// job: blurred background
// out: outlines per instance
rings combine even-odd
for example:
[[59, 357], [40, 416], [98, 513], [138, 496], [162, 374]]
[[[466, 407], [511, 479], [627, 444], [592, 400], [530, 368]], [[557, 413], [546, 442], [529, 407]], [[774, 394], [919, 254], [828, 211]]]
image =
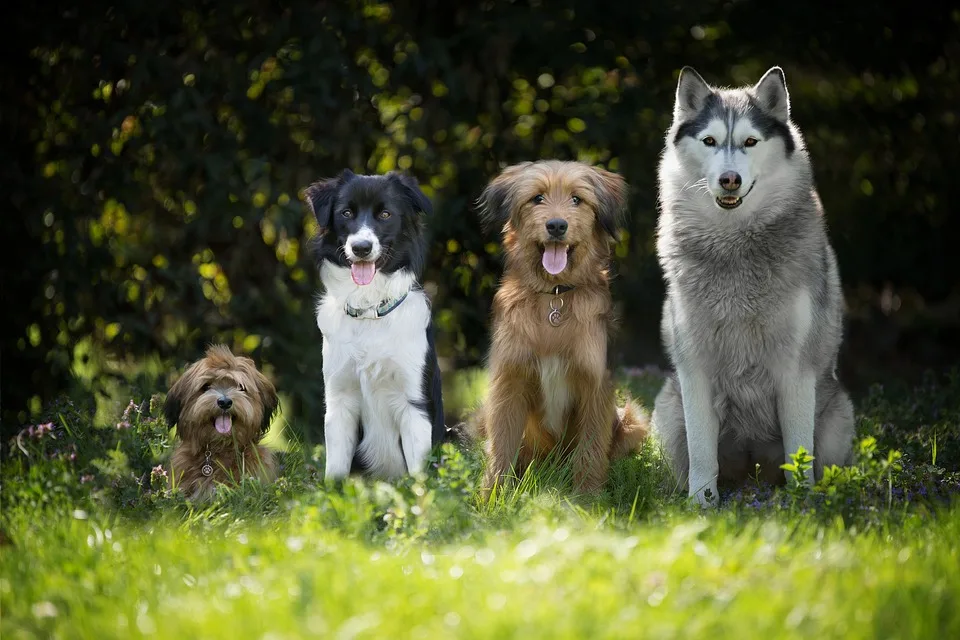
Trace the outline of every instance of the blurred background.
[[692, 64], [712, 84], [753, 84], [770, 65], [785, 68], [794, 118], [806, 136], [845, 287], [850, 320], [839, 373], [855, 392], [887, 379], [906, 380], [960, 363], [960, 222], [955, 212], [960, 190], [960, 10], [947, 4], [804, 2], [477, 2], [154, 2], [23, 2], [9, 15], [3, 80], [4, 188], [13, 208], [3, 217], [4, 265], [0, 367], [4, 439], [63, 392], [91, 406], [127, 401], [134, 391], [160, 391], [213, 340], [253, 356], [283, 392], [284, 417], [311, 441], [320, 438], [323, 411], [319, 332], [312, 316], [319, 282], [305, 243], [316, 227], [298, 197], [303, 186], [348, 167], [358, 172], [408, 171], [435, 202], [426, 286], [433, 298], [451, 421], [463, 407], [461, 389], [484, 362], [491, 299], [501, 270], [497, 238], [482, 234], [471, 204], [504, 164], [536, 158], [580, 159], [623, 173], [632, 187], [628, 231], [617, 248], [614, 291], [622, 321], [611, 356], [614, 367], [665, 366], [658, 331], [663, 286], [655, 255], [656, 169], [680, 67]]

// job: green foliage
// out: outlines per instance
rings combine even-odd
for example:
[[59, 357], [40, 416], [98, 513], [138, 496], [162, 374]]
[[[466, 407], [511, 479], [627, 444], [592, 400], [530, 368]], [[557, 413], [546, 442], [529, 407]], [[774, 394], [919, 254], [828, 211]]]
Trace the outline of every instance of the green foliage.
[[754, 81], [772, 63], [786, 68], [795, 117], [805, 132], [844, 276], [853, 322], [850, 372], [872, 379], [876, 361], [903, 367], [899, 352], [932, 364], [950, 362], [956, 351], [959, 262], [947, 259], [959, 230], [949, 204], [957, 200], [957, 157], [959, 14], [945, 5], [931, 13], [890, 6], [831, 5], [827, 14], [795, 3], [768, 7], [777, 20], [761, 19], [754, 6], [742, 3], [620, 4], [492, 2], [452, 6], [429, 2], [280, 3], [152, 3], [25, 5], [12, 20], [18, 39], [4, 82], [3, 122], [16, 123], [3, 171], [16, 212], [3, 220], [11, 276], [4, 280], [4, 433], [7, 438], [61, 391], [87, 390], [87, 401], [118, 393], [117, 379], [138, 379], [146, 393], [165, 389], [175, 371], [199, 356], [206, 341], [219, 340], [258, 359], [283, 391], [286, 414], [316, 443], [322, 418], [319, 335], [311, 314], [318, 281], [306, 247], [315, 225], [297, 197], [307, 183], [347, 167], [368, 173], [400, 168], [417, 176], [436, 205], [426, 286], [435, 301], [441, 355], [449, 368], [477, 365], [486, 349], [489, 304], [501, 264], [494, 238], [482, 235], [470, 205], [501, 164], [540, 157], [579, 158], [624, 173], [632, 187], [628, 232], [617, 248], [615, 295], [625, 320], [615, 353], [620, 365], [659, 358], [657, 323], [663, 288], [652, 245], [656, 205], [655, 167], [670, 116], [677, 70], [689, 63], [720, 85]]

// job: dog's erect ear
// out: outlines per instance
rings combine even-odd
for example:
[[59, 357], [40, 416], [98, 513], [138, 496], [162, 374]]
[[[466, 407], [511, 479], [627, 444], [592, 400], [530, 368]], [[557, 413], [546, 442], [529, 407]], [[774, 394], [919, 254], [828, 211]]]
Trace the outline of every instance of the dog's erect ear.
[[712, 89], [694, 68], [686, 66], [681, 69], [677, 86], [674, 110], [674, 119], [680, 120], [701, 110], [709, 96], [713, 93]]
[[511, 216], [516, 205], [513, 195], [515, 190], [516, 179], [533, 163], [524, 162], [507, 167], [486, 186], [475, 204], [478, 211], [482, 226], [485, 232], [489, 233], [493, 231], [500, 232]]
[[752, 89], [762, 108], [780, 121], [786, 123], [790, 116], [790, 102], [784, 72], [780, 67], [771, 67]]
[[596, 213], [598, 222], [605, 231], [615, 240], [619, 240], [619, 230], [622, 224], [627, 210], [628, 198], [628, 186], [622, 176], [598, 167], [594, 167], [591, 177], [597, 201]]
[[338, 177], [319, 180], [308, 186], [304, 191], [304, 199], [314, 215], [322, 231], [330, 227], [332, 217], [332, 209], [335, 197], [340, 188], [355, 177], [354, 173], [348, 169], [344, 169]]
[[431, 201], [422, 191], [417, 180], [411, 176], [399, 172], [393, 171], [387, 174], [388, 179], [399, 187], [404, 197], [415, 211], [424, 213], [428, 215], [432, 215], [433, 209]]

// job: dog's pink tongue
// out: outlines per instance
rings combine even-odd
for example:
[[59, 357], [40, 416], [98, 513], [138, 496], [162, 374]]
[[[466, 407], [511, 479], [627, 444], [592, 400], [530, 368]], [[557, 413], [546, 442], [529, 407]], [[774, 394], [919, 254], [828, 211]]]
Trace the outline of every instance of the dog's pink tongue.
[[568, 249], [567, 245], [556, 243], [551, 243], [546, 246], [542, 259], [542, 263], [545, 270], [552, 275], [556, 275], [562, 272], [565, 268], [567, 264], [567, 253]]
[[215, 420], [215, 429], [221, 434], [227, 435], [231, 432], [232, 424], [232, 420], [230, 415], [223, 414], [216, 417]]
[[356, 284], [361, 286], [370, 284], [374, 277], [376, 269], [375, 264], [369, 261], [365, 261], [361, 262], [355, 262], [351, 264], [351, 275], [353, 280]]

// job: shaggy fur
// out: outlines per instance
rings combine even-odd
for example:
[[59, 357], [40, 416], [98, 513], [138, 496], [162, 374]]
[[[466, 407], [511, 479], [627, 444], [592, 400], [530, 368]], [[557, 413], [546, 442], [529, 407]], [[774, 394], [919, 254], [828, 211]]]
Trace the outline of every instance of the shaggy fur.
[[678, 83], [674, 115], [659, 173], [661, 212], [658, 225], [658, 254], [668, 288], [662, 316], [663, 341], [675, 368], [655, 402], [653, 423], [678, 482], [702, 505], [716, 505], [718, 481], [745, 481], [759, 464], [762, 476], [779, 483], [786, 479], [780, 467], [800, 446], [813, 454], [816, 478], [826, 466], [850, 462], [855, 422], [853, 408], [835, 373], [842, 336], [843, 298], [836, 258], [830, 245], [811, 165], [799, 129], [791, 122], [788, 93], [783, 72], [774, 67], [754, 86], [728, 90], [711, 87], [693, 69], [685, 68]]
[[[486, 495], [509, 475], [512, 466], [519, 475], [534, 459], [542, 459], [558, 446], [572, 457], [575, 487], [586, 492], [597, 492], [606, 481], [610, 460], [636, 449], [647, 434], [647, 416], [630, 404], [617, 411], [612, 381], [606, 365], [608, 332], [613, 322], [608, 267], [611, 256], [611, 242], [626, 206], [627, 188], [621, 176], [576, 162], [542, 161], [508, 167], [486, 187], [478, 203], [487, 226], [502, 228], [506, 260], [504, 277], [494, 299], [492, 347], [489, 355], [490, 387], [486, 402], [471, 426], [477, 436], [487, 437], [488, 460], [484, 489]], [[565, 268], [554, 276], [548, 272], [545, 252], [558, 250], [567, 250]], [[560, 326], [552, 326], [548, 321], [552, 300], [557, 308], [562, 300]], [[567, 224], [564, 234], [550, 233], [547, 224], [560, 220]], [[559, 284], [575, 287], [557, 296], [551, 293]]]
[[[276, 477], [276, 463], [272, 452], [258, 444], [268, 429], [279, 402], [275, 387], [256, 367], [251, 358], [235, 356], [225, 345], [213, 345], [208, 348], [204, 358], [192, 364], [170, 389], [163, 410], [168, 425], [175, 425], [179, 441], [170, 461], [170, 478], [172, 486], [181, 488], [190, 499], [205, 499], [213, 493], [215, 483], [235, 484], [243, 475], [253, 475], [271, 483]], [[203, 475], [202, 469], [206, 463], [214, 469], [210, 476]]]

